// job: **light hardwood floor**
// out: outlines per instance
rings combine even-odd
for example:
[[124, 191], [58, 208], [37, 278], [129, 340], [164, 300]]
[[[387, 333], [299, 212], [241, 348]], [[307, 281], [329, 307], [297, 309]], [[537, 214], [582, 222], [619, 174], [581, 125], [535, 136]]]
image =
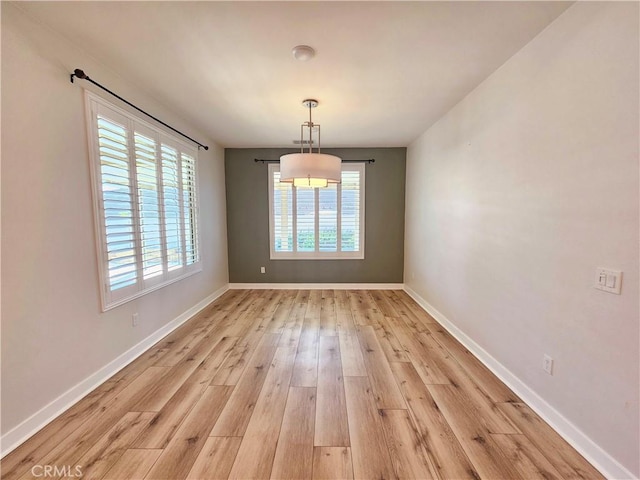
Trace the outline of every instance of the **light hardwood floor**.
[[286, 290], [231, 290], [130, 364], [2, 460], [2, 479], [42, 478], [45, 466], [57, 466], [73, 477], [78, 466], [83, 479], [396, 479], [599, 479], [603, 477], [514, 394], [402, 291]]

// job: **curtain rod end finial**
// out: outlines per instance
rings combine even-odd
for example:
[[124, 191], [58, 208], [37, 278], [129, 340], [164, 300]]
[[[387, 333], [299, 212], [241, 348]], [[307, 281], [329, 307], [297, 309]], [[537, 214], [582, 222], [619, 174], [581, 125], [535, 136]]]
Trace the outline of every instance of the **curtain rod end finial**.
[[81, 79], [85, 79], [89, 80], [89, 77], [85, 74], [83, 70], [79, 69], [74, 69], [74, 72], [70, 74], [70, 79], [71, 83], [74, 83], [74, 77], [77, 77]]

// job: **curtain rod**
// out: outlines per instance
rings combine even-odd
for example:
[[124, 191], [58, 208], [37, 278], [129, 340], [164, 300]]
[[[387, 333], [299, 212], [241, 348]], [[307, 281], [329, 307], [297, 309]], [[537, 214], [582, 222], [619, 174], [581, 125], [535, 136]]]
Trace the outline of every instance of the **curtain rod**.
[[110, 90], [97, 82], [96, 82], [86, 75], [82, 69], [75, 69], [74, 73], [70, 74], [70, 79], [71, 83], [74, 83], [74, 77], [86, 80], [107, 92], [132, 107], [168, 128], [198, 145], [198, 149], [201, 147], [208, 151], [209, 147], [197, 141], [178, 130], [174, 128], [138, 107]]
[[[363, 160], [342, 160], [342, 163], [369, 163], [367, 164], [375, 163], [375, 159], [365, 159]], [[257, 164], [257, 162], [266, 163], [280, 163], [280, 160], [276, 160], [262, 159], [255, 158], [254, 160]]]

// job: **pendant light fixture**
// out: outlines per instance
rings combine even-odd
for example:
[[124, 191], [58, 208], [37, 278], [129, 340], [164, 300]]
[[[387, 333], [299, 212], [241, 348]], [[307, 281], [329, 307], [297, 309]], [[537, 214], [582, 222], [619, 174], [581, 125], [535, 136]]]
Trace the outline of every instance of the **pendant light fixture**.
[[[292, 183], [297, 187], [326, 187], [331, 183], [341, 183], [341, 158], [333, 155], [324, 154], [320, 153], [320, 125], [312, 122], [312, 109], [318, 106], [318, 101], [313, 99], [306, 99], [302, 103], [309, 111], [309, 120], [301, 125], [300, 139], [301, 149], [300, 153], [288, 154], [280, 157], [280, 183]], [[313, 151], [314, 142], [313, 137], [314, 131], [317, 131], [318, 144], [317, 151]], [[304, 131], [308, 129], [308, 140], [304, 140]], [[309, 144], [308, 153], [304, 150], [305, 142]]]

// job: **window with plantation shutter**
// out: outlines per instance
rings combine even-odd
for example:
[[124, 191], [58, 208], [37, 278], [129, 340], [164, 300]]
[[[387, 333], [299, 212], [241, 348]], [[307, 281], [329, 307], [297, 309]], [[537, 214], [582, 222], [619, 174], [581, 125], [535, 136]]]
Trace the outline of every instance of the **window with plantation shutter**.
[[101, 296], [104, 311], [192, 274], [201, 270], [199, 252], [197, 192], [197, 149], [88, 92], [86, 96], [95, 210], [99, 266], [102, 280]]
[[342, 180], [340, 184], [332, 184], [325, 188], [294, 187], [291, 183], [280, 183], [279, 164], [270, 164], [269, 169], [270, 250], [272, 259], [364, 259], [364, 183], [365, 175], [364, 164], [342, 164]]

